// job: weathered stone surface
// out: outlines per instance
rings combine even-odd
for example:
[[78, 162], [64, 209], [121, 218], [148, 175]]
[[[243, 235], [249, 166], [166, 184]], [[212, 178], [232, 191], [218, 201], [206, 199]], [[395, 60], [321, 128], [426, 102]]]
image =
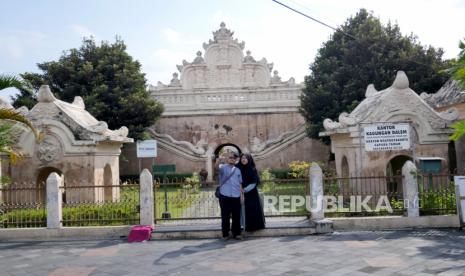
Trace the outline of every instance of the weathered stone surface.
[[[324, 219], [323, 192], [323, 173], [321, 168], [318, 164], [314, 163], [310, 166], [309, 173], [310, 188], [311, 202], [311, 220], [318, 221]], [[327, 226], [323, 226], [323, 228], [327, 228]]]
[[454, 79], [449, 79], [436, 93], [432, 94], [422, 93], [421, 96], [429, 105], [436, 109], [462, 103], [465, 103], [465, 92], [458, 84]]
[[140, 175], [140, 225], [148, 225], [153, 226], [154, 220], [154, 208], [153, 185], [153, 178], [151, 173], [145, 168]]
[[[100, 122], [85, 110], [85, 105], [82, 97], [76, 97], [72, 104], [56, 99], [48, 86], [43, 84], [38, 93], [38, 103], [29, 111], [21, 109], [24, 114], [38, 129], [42, 133], [43, 137], [39, 142], [29, 130], [23, 130], [18, 140], [18, 151], [23, 155], [17, 164], [9, 169], [10, 176], [13, 182], [22, 183], [29, 183], [33, 182], [42, 185], [50, 173], [56, 172], [64, 179], [64, 183], [68, 186], [91, 185], [104, 186], [119, 185], [119, 160], [120, 148], [123, 143], [132, 142], [132, 139], [127, 137], [127, 128], [123, 127], [118, 130], [110, 130], [105, 122]], [[114, 198], [119, 195], [119, 191], [109, 186], [94, 193], [89, 193], [87, 198], [80, 196], [79, 192], [74, 191], [66, 194], [66, 200], [101, 200]]]
[[[152, 128], [152, 136], [158, 141], [159, 155], [154, 162], [160, 164], [176, 164], [178, 171], [197, 171], [204, 169], [211, 171], [212, 152], [215, 156], [224, 145], [232, 145], [242, 152], [251, 152], [260, 168], [270, 168], [286, 167], [290, 161], [296, 160], [313, 161], [326, 161], [329, 156], [328, 147], [319, 142], [306, 138], [304, 120], [298, 112], [303, 84], [296, 84], [294, 78], [282, 82], [277, 69], [271, 74], [273, 65], [264, 58], [260, 60], [253, 57], [251, 51], [244, 52], [245, 43], [233, 38], [233, 34], [223, 22], [218, 30], [213, 33], [213, 39], [203, 45], [205, 52], [198, 52], [192, 62], [184, 61], [178, 67], [180, 74], [174, 73], [170, 84], [166, 85], [159, 82], [157, 86], [150, 86], [151, 95], [164, 104], [165, 110], [161, 118]], [[123, 153], [130, 161], [121, 163], [125, 174], [135, 174], [139, 172], [132, 152], [128, 150]], [[142, 160], [142, 167], [150, 166], [150, 161]]]
[[[338, 175], [342, 175], [344, 170], [351, 175], [373, 175], [386, 174], [389, 161], [398, 156], [405, 156], [411, 159], [422, 157], [436, 157], [442, 160], [442, 172], [448, 172], [448, 150], [449, 136], [452, 131], [449, 127], [459, 115], [456, 110], [440, 113], [436, 111], [410, 88], [408, 79], [404, 72], [399, 71], [396, 78], [391, 87], [378, 91], [371, 85], [367, 87], [366, 98], [349, 114], [343, 112], [339, 117], [339, 122], [328, 119], [324, 121], [325, 132], [320, 133], [320, 136], [331, 136], [331, 150], [335, 155], [336, 168]], [[384, 123], [406, 123], [410, 125], [411, 133], [410, 137], [412, 148], [405, 150], [375, 151], [366, 151], [363, 134], [364, 126], [383, 124]], [[342, 162], [347, 162], [345, 166]]]
[[406, 208], [408, 217], [419, 217], [419, 206], [420, 202], [419, 201], [418, 190], [417, 173], [417, 169], [411, 161], [407, 161], [404, 165], [402, 169], [402, 175], [404, 176], [403, 183], [403, 193], [404, 207]]
[[46, 207], [47, 213], [47, 228], [52, 229], [60, 228], [62, 224], [62, 194], [60, 190], [60, 186], [62, 186], [62, 180], [60, 176], [56, 173], [51, 173], [46, 182], [46, 197], [47, 203]]

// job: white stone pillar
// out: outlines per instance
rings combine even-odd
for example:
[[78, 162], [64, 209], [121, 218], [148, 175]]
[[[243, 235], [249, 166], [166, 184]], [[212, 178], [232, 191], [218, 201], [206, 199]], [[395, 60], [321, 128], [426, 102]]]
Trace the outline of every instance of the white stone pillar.
[[207, 150], [206, 155], [206, 169], [208, 173], [207, 178], [207, 182], [213, 182], [213, 173], [214, 175], [213, 166], [213, 156], [214, 156], [213, 152], [213, 148], [209, 147]]
[[47, 212], [47, 229], [54, 229], [61, 228], [62, 224], [62, 194], [60, 191], [60, 187], [62, 182], [60, 177], [57, 173], [53, 172], [48, 177], [46, 181], [46, 190], [47, 208], [46, 206]]
[[311, 220], [319, 220], [324, 219], [323, 193], [323, 174], [322, 170], [318, 164], [312, 163], [309, 169], [309, 174], [311, 202]]
[[465, 226], [465, 176], [454, 176], [455, 190], [456, 194], [457, 212], [459, 219], [460, 226], [463, 227]]
[[140, 225], [148, 225], [153, 226], [154, 222], [154, 208], [153, 185], [153, 179], [151, 174], [148, 169], [144, 169], [140, 175]]
[[403, 182], [403, 192], [404, 208], [406, 208], [407, 213], [407, 217], [419, 217], [419, 201], [418, 190], [417, 173], [417, 169], [413, 162], [407, 161], [402, 168]]

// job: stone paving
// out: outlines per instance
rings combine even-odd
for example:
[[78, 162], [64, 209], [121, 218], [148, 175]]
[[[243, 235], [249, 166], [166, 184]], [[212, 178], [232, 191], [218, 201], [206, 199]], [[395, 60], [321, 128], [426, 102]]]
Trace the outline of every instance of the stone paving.
[[29, 241], [4, 242], [0, 243], [0, 275], [185, 275], [465, 275], [465, 231], [445, 230], [362, 231], [352, 232], [337, 232], [325, 235], [297, 236], [270, 238], [251, 238], [240, 241], [233, 240], [225, 241], [212, 239], [156, 241], [129, 244], [122, 240]]

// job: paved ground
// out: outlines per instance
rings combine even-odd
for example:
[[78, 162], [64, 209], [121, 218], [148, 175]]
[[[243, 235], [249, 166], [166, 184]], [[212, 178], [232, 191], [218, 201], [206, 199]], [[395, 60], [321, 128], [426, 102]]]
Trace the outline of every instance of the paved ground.
[[0, 243], [0, 275], [184, 275], [374, 275], [465, 275], [465, 231], [451, 230], [416, 230], [410, 231], [343, 232], [329, 235], [247, 239], [243, 241], [195, 240], [153, 241], [142, 243], [129, 244], [121, 240], [89, 241], [7, 242]]

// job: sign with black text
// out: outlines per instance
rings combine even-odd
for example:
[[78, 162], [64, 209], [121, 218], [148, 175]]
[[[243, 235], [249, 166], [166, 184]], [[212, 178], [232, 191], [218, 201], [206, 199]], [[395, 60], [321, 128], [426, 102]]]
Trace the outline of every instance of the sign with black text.
[[372, 125], [364, 127], [365, 151], [376, 151], [399, 150], [403, 150], [410, 149], [410, 128], [409, 124], [381, 124], [377, 125]]
[[142, 141], [137, 141], [137, 157], [140, 158], [157, 157], [157, 145], [156, 140], [144, 140]]

